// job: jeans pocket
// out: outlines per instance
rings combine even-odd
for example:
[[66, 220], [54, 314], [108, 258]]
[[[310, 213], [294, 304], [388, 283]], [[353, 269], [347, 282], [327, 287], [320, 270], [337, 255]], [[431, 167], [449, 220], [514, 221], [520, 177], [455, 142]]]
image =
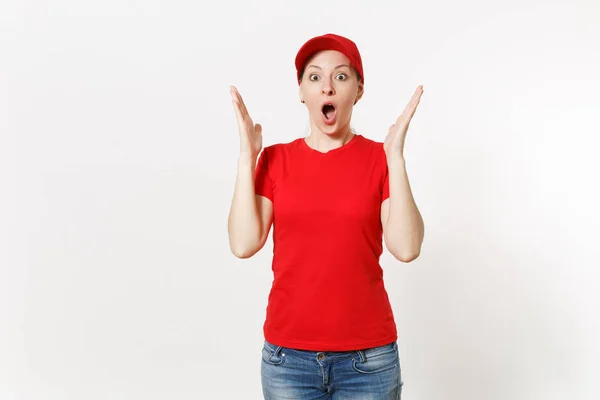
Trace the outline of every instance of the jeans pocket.
[[399, 357], [396, 342], [382, 346], [362, 350], [364, 358], [356, 356], [353, 360], [353, 367], [355, 371], [367, 374], [379, 373], [399, 368]]

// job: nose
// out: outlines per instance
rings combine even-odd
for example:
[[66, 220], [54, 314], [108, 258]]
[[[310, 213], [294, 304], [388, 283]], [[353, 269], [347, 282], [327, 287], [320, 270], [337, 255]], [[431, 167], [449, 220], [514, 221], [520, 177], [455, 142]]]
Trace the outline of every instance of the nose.
[[334, 90], [330, 80], [324, 79], [323, 81], [322, 92], [323, 94], [332, 95], [334, 94]]

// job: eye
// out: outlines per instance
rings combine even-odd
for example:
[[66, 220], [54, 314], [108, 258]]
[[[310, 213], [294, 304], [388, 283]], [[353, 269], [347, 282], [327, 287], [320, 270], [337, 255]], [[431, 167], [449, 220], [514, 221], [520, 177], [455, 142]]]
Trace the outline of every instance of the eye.
[[[342, 76], [345, 78], [341, 80], [345, 80], [347, 79], [347, 75], [345, 73], [341, 73], [335, 76], [337, 77]], [[314, 77], [318, 77], [319, 76], [315, 74], [311, 74], [309, 77], [309, 80], [314, 81], [316, 80], [312, 78]]]

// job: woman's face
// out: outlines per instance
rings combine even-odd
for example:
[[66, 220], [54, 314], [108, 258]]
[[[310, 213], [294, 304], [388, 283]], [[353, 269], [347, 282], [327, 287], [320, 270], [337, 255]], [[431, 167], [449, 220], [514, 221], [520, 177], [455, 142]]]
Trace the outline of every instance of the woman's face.
[[[363, 85], [358, 81], [356, 73], [348, 58], [340, 52], [333, 50], [325, 50], [317, 53], [307, 61], [300, 85], [300, 98], [305, 101], [311, 120], [321, 131], [330, 133], [342, 130], [345, 127], [349, 126], [352, 113], [353, 106], [363, 94]], [[328, 103], [332, 103], [333, 107], [323, 106]]]

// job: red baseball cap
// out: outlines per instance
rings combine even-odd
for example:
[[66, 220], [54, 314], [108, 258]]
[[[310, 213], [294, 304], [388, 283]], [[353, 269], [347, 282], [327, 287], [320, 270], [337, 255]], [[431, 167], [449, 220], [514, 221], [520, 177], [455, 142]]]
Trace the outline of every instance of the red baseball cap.
[[322, 50], [335, 50], [340, 52], [347, 57], [358, 72], [364, 85], [364, 78], [362, 60], [358, 49], [355, 43], [351, 40], [345, 37], [331, 33], [328, 33], [323, 35], [314, 37], [305, 42], [298, 52], [295, 59], [295, 64], [297, 72], [297, 76], [298, 84], [300, 84], [300, 74], [307, 60], [315, 53]]

